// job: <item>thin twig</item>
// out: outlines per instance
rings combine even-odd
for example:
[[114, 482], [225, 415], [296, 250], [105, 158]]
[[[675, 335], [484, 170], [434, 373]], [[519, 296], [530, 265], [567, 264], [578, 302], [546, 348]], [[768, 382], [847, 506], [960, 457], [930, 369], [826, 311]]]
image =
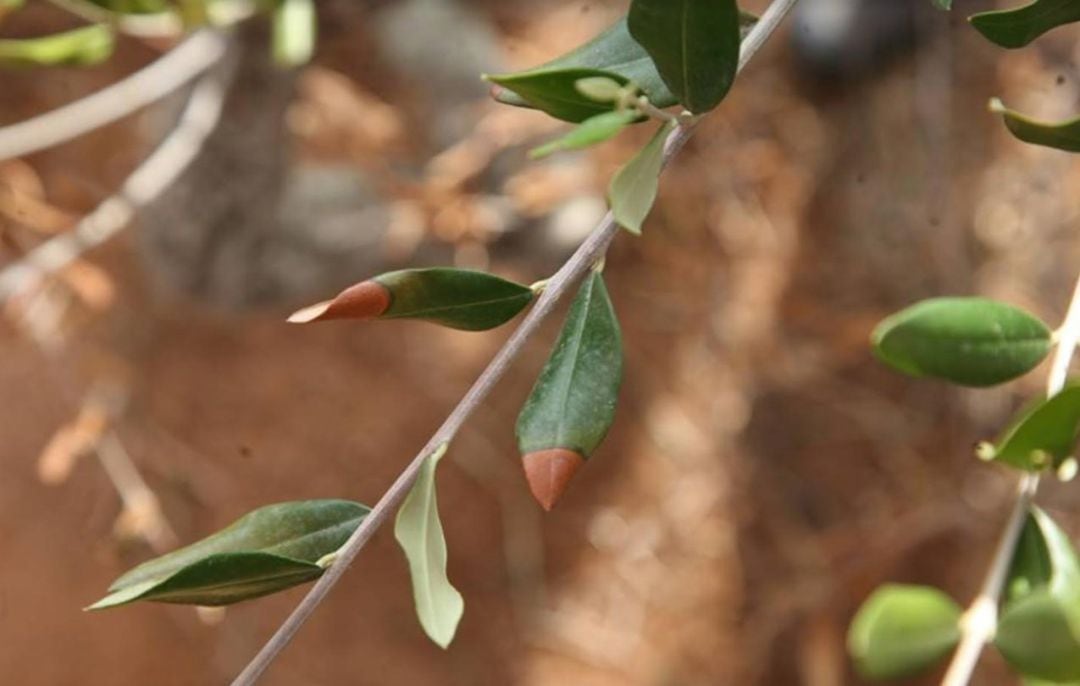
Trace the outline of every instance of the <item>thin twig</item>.
[[154, 62], [120, 81], [79, 100], [28, 120], [0, 128], [0, 161], [29, 154], [70, 140], [120, 119], [174, 92], [219, 61], [225, 54], [227, 39], [221, 32], [205, 29], [196, 32], [175, 48]]
[[[981, 590], [966, 612], [961, 623], [962, 638], [942, 682], [942, 686], [966, 686], [970, 681], [984, 646], [993, 639], [997, 625], [998, 605], [1022, 528], [1039, 486], [1039, 476], [1035, 474], [1023, 474], [1017, 485], [1017, 496], [998, 544]], [[1054, 396], [1063, 389], [1067, 380], [1068, 371], [1080, 338], [1080, 280], [1078, 280], [1066, 317], [1057, 334], [1057, 346], [1047, 384], [1047, 396]]]
[[[337, 583], [360, 551], [380, 527], [386, 523], [409, 492], [426, 458], [439, 446], [451, 441], [463, 423], [482, 402], [519, 354], [527, 341], [560, 300], [595, 262], [602, 257], [619, 229], [610, 211], [564, 265], [550, 280], [533, 308], [445, 421], [380, 499], [365, 519], [339, 551], [336, 561], [318, 581], [261, 650], [233, 682], [231, 686], [249, 686], [256, 682]], [[797, 0], [774, 0], [742, 44], [739, 65], [740, 71], [775, 30]], [[667, 139], [664, 152], [664, 166], [675, 157], [692, 134], [698, 120], [690, 120], [676, 127]]]
[[0, 270], [0, 304], [25, 291], [69, 264], [90, 249], [103, 243], [127, 225], [136, 212], [158, 198], [163, 191], [174, 183], [200, 152], [207, 138], [216, 126], [221, 113], [231, 69], [225, 73], [208, 73], [197, 82], [176, 126], [150, 156], [127, 178], [120, 191], [103, 202], [69, 231], [39, 245], [16, 262]]

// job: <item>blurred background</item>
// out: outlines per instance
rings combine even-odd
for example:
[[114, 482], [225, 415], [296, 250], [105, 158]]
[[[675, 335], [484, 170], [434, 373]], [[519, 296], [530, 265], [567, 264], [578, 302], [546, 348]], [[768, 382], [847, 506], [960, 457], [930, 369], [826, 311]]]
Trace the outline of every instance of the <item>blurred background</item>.
[[[268, 674], [263, 684], [613, 685], [750, 684], [825, 686], [859, 683], [845, 658], [845, 628], [859, 602], [884, 581], [939, 584], [966, 605], [980, 582], [1014, 489], [1008, 472], [974, 461], [971, 445], [995, 434], [1022, 402], [1042, 392], [1043, 370], [1002, 388], [974, 392], [902, 378], [873, 361], [866, 338], [879, 318], [921, 297], [977, 293], [1013, 302], [1058, 323], [1080, 264], [1080, 169], [1073, 156], [1013, 141], [985, 105], [995, 94], [1024, 113], [1055, 118], [1077, 111], [1080, 89], [1076, 35], [1060, 29], [1025, 50], [1007, 53], [980, 39], [963, 17], [996, 3], [958, 0], [953, 14], [932, 11], [929, 0], [805, 0], [668, 172], [643, 238], [619, 237], [608, 257], [609, 287], [623, 326], [628, 366], [615, 429], [553, 513], [544, 516], [527, 492], [513, 435], [513, 423], [560, 325], [554, 317], [461, 434], [439, 474], [439, 500], [450, 551], [449, 573], [467, 601], [457, 640], [447, 653], [428, 642], [415, 620], [406, 564], [389, 530], [382, 530]], [[636, 130], [593, 151], [529, 163], [526, 150], [561, 128], [541, 114], [491, 104], [478, 74], [532, 66], [578, 44], [608, 25], [626, 5], [614, 0], [325, 0], [315, 63], [296, 72], [269, 62], [267, 26], [254, 21], [232, 41], [237, 66], [221, 123], [196, 163], [125, 232], [44, 284], [2, 304], [0, 355], [0, 681], [25, 684], [224, 684], [245, 665], [304, 593], [297, 590], [212, 613], [149, 603], [91, 615], [81, 612], [123, 571], [158, 552], [200, 538], [261, 504], [338, 496], [373, 504], [505, 340], [510, 328], [474, 335], [414, 323], [286, 325], [287, 313], [383, 270], [442, 263], [486, 269], [529, 283], [549, 276], [603, 214], [605, 182], [649, 132]], [[175, 122], [184, 94], [90, 134], [25, 158], [0, 161], [0, 264], [8, 264], [109, 197]], [[11, 124], [89, 94], [156, 59], [164, 46], [127, 38], [101, 67], [0, 71], [0, 125]], [[48, 2], [32, 2], [0, 26], [3, 37], [32, 36], [78, 24]], [[974, 684], [1016, 683], [990, 650]], [[1058, 515], [1075, 507], [1067, 486], [1051, 485], [1041, 498]]]

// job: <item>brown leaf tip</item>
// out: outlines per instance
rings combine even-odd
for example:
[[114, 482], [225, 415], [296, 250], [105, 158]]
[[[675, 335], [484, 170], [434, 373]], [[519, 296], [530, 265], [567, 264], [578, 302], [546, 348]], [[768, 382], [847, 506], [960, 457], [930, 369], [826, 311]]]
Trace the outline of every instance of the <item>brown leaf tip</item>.
[[569, 449], [555, 448], [526, 454], [523, 459], [526, 476], [533, 496], [545, 511], [550, 511], [562, 496], [572, 478], [584, 463], [583, 455]]
[[303, 308], [292, 314], [287, 320], [291, 323], [305, 323], [338, 319], [371, 319], [381, 316], [391, 305], [391, 296], [389, 290], [377, 281], [369, 280], [352, 286], [346, 289], [333, 299]]

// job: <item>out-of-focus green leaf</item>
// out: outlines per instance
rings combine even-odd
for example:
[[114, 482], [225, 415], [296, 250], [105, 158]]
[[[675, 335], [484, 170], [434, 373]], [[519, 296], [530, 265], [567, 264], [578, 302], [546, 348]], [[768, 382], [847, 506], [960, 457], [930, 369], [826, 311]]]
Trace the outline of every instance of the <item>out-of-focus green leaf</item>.
[[288, 67], [299, 66], [308, 63], [314, 53], [317, 28], [317, 18], [314, 0], [278, 0], [273, 16], [273, 55], [278, 64]]
[[980, 457], [1001, 461], [1021, 469], [1039, 471], [1059, 464], [1073, 453], [1080, 433], [1080, 386], [1070, 386], [1052, 397], [1041, 401], [1024, 413], [995, 445], [984, 443], [979, 446]]
[[619, 225], [636, 235], [640, 235], [643, 224], [654, 204], [658, 191], [660, 173], [663, 165], [663, 153], [667, 137], [673, 128], [671, 124], [666, 124], [660, 128], [647, 145], [617, 172], [610, 183], [608, 197], [614, 216]]
[[225, 605], [279, 591], [318, 577], [325, 568], [319, 562], [339, 549], [368, 514], [369, 509], [361, 504], [338, 500], [313, 500], [275, 504], [252, 511], [218, 533], [193, 544], [144, 563], [118, 578], [109, 588], [109, 595], [87, 609], [102, 609], [141, 600], [202, 605]]
[[172, 11], [173, 7], [168, 0], [73, 0], [77, 2], [84, 1], [88, 3], [118, 14], [157, 14]]
[[959, 622], [963, 611], [953, 600], [939, 590], [923, 586], [888, 584], [875, 591], [863, 604], [852, 621], [848, 636], [848, 649], [860, 674], [870, 679], [889, 679], [911, 675], [929, 667], [952, 650], [960, 639]]
[[566, 134], [559, 138], [536, 148], [530, 152], [530, 158], [538, 159], [559, 151], [582, 149], [610, 139], [636, 120], [639, 116], [635, 111], [623, 110], [603, 113], [586, 120]]
[[951, 10], [952, 0], [932, 0], [934, 5], [939, 9], [944, 10]]
[[87, 66], [97, 64], [108, 58], [112, 53], [115, 42], [113, 30], [109, 26], [102, 24], [97, 24], [40, 38], [0, 40], [0, 65], [19, 66]]
[[1012, 562], [1006, 603], [996, 633], [995, 644], [1009, 663], [1025, 676], [1059, 683], [1080, 679], [1080, 568], [1074, 548], [1066, 535], [1044, 511], [1033, 507], [1023, 533], [1027, 540], [1017, 551]]
[[416, 609], [420, 623], [430, 639], [445, 650], [452, 641], [464, 610], [464, 599], [447, 577], [447, 548], [438, 510], [435, 479], [437, 464], [448, 448], [445, 444], [426, 459], [412, 488], [398, 512], [395, 527], [395, 537], [404, 551], [409, 563]]
[[1022, 530], [1013, 555], [1004, 591], [1006, 605], [1049, 585], [1054, 571], [1054, 562], [1051, 558], [1051, 553], [1037, 519], [1029, 513]]
[[989, 386], [1013, 379], [1033, 369], [1050, 352], [1051, 333], [1048, 327], [1031, 314], [1006, 304], [982, 298], [968, 297], [950, 297], [925, 300], [882, 321], [871, 335], [876, 355], [895, 369], [910, 375], [935, 377], [970, 386]]
[[648, 52], [664, 82], [679, 101], [691, 112], [704, 113], [714, 108], [726, 95], [735, 79], [740, 49], [740, 16], [735, 0], [632, 0], [628, 18], [630, 35]]
[[1024, 142], [1071, 152], [1080, 152], [1080, 118], [1059, 122], [1044, 122], [1035, 120], [1006, 108], [1000, 100], [995, 99], [990, 102], [990, 110], [1001, 115], [1008, 129], [1015, 137]]
[[1003, 47], [1010, 48], [1019, 48], [1027, 45], [1043, 34], [1057, 27], [1070, 23], [1080, 21], [1080, 4], [1074, 0], [1037, 0], [1030, 4], [1014, 9], [979, 13], [972, 16], [969, 20], [973, 26], [989, 40]]

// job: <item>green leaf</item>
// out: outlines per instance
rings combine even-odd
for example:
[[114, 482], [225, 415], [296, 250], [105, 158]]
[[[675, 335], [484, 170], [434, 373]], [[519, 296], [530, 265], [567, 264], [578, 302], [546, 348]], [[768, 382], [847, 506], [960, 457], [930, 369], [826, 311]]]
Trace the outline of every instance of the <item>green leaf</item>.
[[740, 46], [740, 15], [735, 0], [633, 0], [628, 17], [630, 35], [648, 52], [664, 82], [679, 101], [693, 113], [705, 113], [717, 106], [731, 88], [736, 75]]
[[516, 429], [520, 450], [524, 453], [553, 448], [570, 449], [588, 458], [602, 441], [613, 422], [622, 375], [622, 348], [620, 327], [601, 274], [593, 271], [586, 277], [571, 307], [559, 338], [519, 416]]
[[939, 378], [970, 386], [989, 386], [1013, 379], [1031, 370], [1048, 354], [1051, 346], [1051, 332], [1045, 324], [1023, 310], [988, 299], [969, 297], [951, 297], [925, 300], [882, 321], [871, 335], [876, 355], [883, 361], [901, 372], [918, 377], [925, 376]]
[[929, 667], [952, 650], [960, 639], [959, 622], [963, 611], [953, 600], [939, 590], [930, 587], [888, 584], [875, 591], [860, 608], [852, 622], [848, 636], [848, 649], [860, 674], [871, 679], [889, 679], [911, 675]]
[[496, 75], [485, 75], [486, 79], [509, 90], [496, 93], [496, 99], [507, 104], [532, 106], [558, 118], [573, 122], [580, 122], [609, 110], [609, 106], [591, 99], [576, 89], [575, 84], [578, 80], [595, 77], [606, 77], [622, 85], [632, 82], [647, 96], [652, 104], [662, 108], [678, 103], [660, 77], [648, 54], [629, 34], [627, 19], [623, 17], [611, 27], [584, 45], [548, 63], [525, 71]]
[[1029, 595], [1033, 592], [1048, 586], [1052, 578], [1054, 570], [1054, 561], [1050, 555], [1050, 550], [1041, 529], [1039, 520], [1029, 513], [1020, 534], [1012, 558], [1005, 588], [1005, 605]]
[[663, 164], [663, 153], [666, 140], [673, 127], [670, 123], [660, 128], [647, 145], [616, 173], [610, 184], [608, 195], [613, 214], [618, 224], [635, 235], [641, 234], [643, 224], [651, 210], [657, 196], [660, 174]]
[[1007, 128], [1018, 139], [1025, 142], [1071, 152], [1080, 152], [1080, 118], [1055, 123], [1038, 121], [1006, 108], [1000, 100], [994, 98], [990, 104], [991, 111], [1002, 115]]
[[115, 13], [124, 14], [159, 14], [171, 11], [173, 7], [168, 0], [86, 0], [92, 4]]
[[951, 10], [952, 0], [932, 0], [935, 7], [942, 10]]
[[314, 0], [278, 0], [273, 16], [273, 55], [278, 64], [288, 67], [295, 67], [308, 63], [314, 52], [317, 27], [317, 19]]
[[370, 511], [365, 505], [341, 500], [313, 500], [281, 503], [260, 508], [245, 515], [223, 530], [198, 542], [142, 564], [117, 579], [109, 588], [109, 595], [87, 609], [102, 609], [141, 600], [202, 605], [224, 605], [282, 590], [318, 577], [325, 567], [319, 562], [341, 547]]
[[520, 313], [532, 300], [535, 294], [531, 288], [483, 272], [448, 268], [429, 268], [389, 272], [350, 287], [331, 300], [301, 309], [289, 317], [289, 322], [300, 323], [338, 319], [415, 319], [429, 321], [451, 328], [470, 331], [486, 330], [502, 325]]
[[610, 139], [640, 117], [637, 112], [630, 110], [608, 112], [589, 118], [562, 137], [536, 148], [530, 152], [530, 157], [536, 159], [544, 157], [559, 151], [581, 149]]
[[1027, 45], [1043, 34], [1057, 27], [1070, 23], [1080, 21], [1080, 4], [1074, 0], [1037, 0], [1032, 3], [1016, 9], [986, 12], [973, 15], [969, 20], [973, 26], [989, 40], [1005, 48], [1019, 48]]
[[113, 30], [106, 24], [97, 24], [40, 38], [0, 40], [0, 65], [17, 66], [87, 66], [97, 64], [108, 58], [112, 53], [115, 41]]
[[435, 478], [437, 464], [448, 448], [445, 443], [426, 459], [412, 488], [398, 512], [395, 527], [395, 536], [408, 559], [416, 609], [420, 623], [431, 640], [445, 649], [452, 641], [464, 610], [463, 598], [446, 576], [447, 548], [438, 511]]
[[518, 418], [516, 433], [531, 491], [543, 508], [549, 511], [563, 494], [571, 478], [602, 441], [613, 422], [622, 375], [621, 331], [600, 272], [593, 271], [585, 279], [572, 305], [558, 340]]
[[1038, 471], [1058, 465], [1074, 451], [1080, 431], [1080, 386], [1071, 386], [1051, 397], [1039, 402], [1019, 418], [996, 445], [984, 444], [979, 445], [980, 458], [997, 460], [1025, 470]]
[[998, 625], [995, 643], [1007, 661], [1026, 676], [1056, 682], [1080, 680], [1080, 568], [1075, 551], [1067, 536], [1043, 510], [1032, 507], [1021, 538], [1021, 544], [1013, 558], [1005, 608]]

